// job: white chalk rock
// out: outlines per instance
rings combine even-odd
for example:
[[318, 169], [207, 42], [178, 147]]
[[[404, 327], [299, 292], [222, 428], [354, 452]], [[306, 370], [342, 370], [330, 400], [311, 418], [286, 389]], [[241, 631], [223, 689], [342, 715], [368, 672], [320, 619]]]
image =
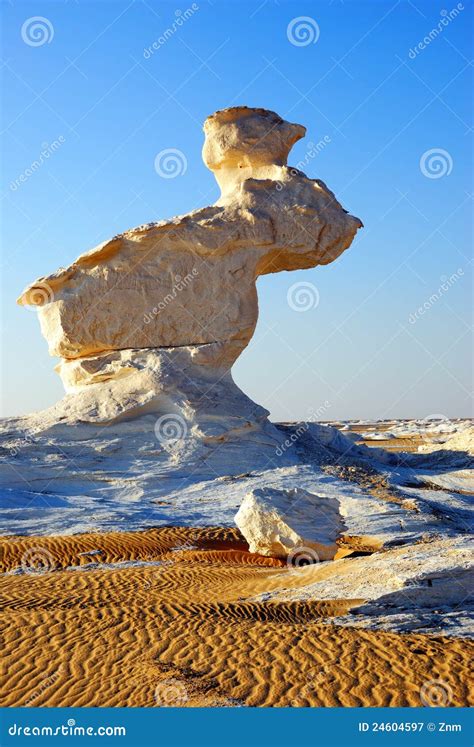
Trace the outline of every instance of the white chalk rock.
[[169, 220], [146, 224], [122, 233], [80, 256], [73, 264], [30, 283], [17, 302], [37, 308], [41, 326], [51, 354], [69, 360], [97, 355], [112, 350], [181, 347], [221, 343], [220, 355], [229, 369], [252, 337], [258, 318], [256, 279], [263, 274], [314, 267], [334, 261], [349, 246], [362, 222], [343, 209], [331, 191], [319, 180], [308, 179], [302, 172], [285, 165], [290, 147], [305, 134], [305, 127], [286, 122], [273, 112], [239, 106], [215, 113], [205, 121], [204, 161], [215, 175], [223, 193], [216, 204]]
[[[323, 183], [285, 165], [290, 148], [306, 133], [303, 126], [289, 123], [270, 110], [237, 107], [215, 113], [205, 121], [204, 163], [214, 172], [222, 193], [216, 205], [200, 209], [186, 215], [143, 225], [115, 237], [86, 253], [70, 265], [33, 282], [22, 294], [18, 303], [35, 307], [51, 354], [62, 358], [57, 367], [67, 394], [56, 406], [22, 422], [22, 428], [37, 435], [69, 425], [90, 424], [84, 435], [93, 440], [99, 425], [117, 424], [117, 441], [123, 438], [132, 419], [145, 439], [157, 422], [158, 444], [167, 446], [169, 439], [162, 438], [162, 423], [181, 437], [173, 440], [173, 462], [169, 463], [169, 453], [161, 454], [174, 474], [180, 469], [185, 474], [221, 474], [226, 461], [229, 475], [294, 462], [294, 458], [277, 456], [281, 436], [267, 420], [268, 412], [245, 396], [232, 381], [231, 367], [251, 338], [258, 319], [256, 280], [260, 275], [329, 264], [348, 248], [362, 222], [347, 213]], [[64, 441], [76, 442], [75, 430], [63, 434]], [[60, 489], [74, 494], [77, 485]]]
[[278, 587], [257, 597], [257, 601], [299, 601], [352, 600], [354, 604], [349, 615], [331, 619], [337, 624], [405, 632], [410, 631], [469, 636], [474, 635], [474, 619], [472, 611], [472, 576], [474, 568], [472, 552], [472, 535], [464, 535], [404, 546], [362, 557], [337, 560], [322, 567], [316, 566], [299, 569], [297, 585], [293, 574], [278, 580]]
[[250, 551], [262, 555], [288, 558], [293, 565], [332, 559], [337, 551], [336, 540], [340, 535], [344, 527], [339, 510], [339, 502], [336, 498], [323, 497], [299, 488], [280, 490], [273, 488], [255, 489], [245, 497], [235, 517], [236, 524], [248, 542]]

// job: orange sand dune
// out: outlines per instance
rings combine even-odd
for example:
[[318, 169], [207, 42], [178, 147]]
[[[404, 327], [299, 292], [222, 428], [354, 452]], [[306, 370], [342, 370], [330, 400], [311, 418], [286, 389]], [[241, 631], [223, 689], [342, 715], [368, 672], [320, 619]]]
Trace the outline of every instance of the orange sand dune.
[[[0, 705], [63, 706], [146, 706], [166, 705], [331, 706], [421, 705], [420, 688], [430, 680], [441, 680], [450, 705], [468, 705], [469, 644], [466, 640], [354, 630], [321, 623], [321, 617], [344, 613], [357, 601], [285, 602], [249, 602], [245, 600], [265, 590], [287, 584], [288, 575], [281, 562], [252, 555], [235, 529], [206, 529], [166, 528], [143, 532], [37, 538], [12, 538], [0, 544], [3, 570], [26, 566], [32, 557], [40, 557], [56, 571], [4, 576], [1, 621], [6, 662]], [[91, 563], [113, 563], [130, 560], [148, 561], [151, 565], [73, 570], [56, 570]], [[100, 550], [101, 555], [79, 555]]]

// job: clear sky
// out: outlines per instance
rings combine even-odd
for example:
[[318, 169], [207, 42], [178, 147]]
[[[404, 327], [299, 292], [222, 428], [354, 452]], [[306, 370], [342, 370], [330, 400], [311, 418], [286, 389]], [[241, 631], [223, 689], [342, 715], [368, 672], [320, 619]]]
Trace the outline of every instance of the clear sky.
[[[307, 271], [266, 276], [259, 281], [260, 317], [254, 338], [233, 369], [236, 382], [276, 420], [305, 419], [318, 412], [321, 419], [456, 416], [470, 415], [471, 365], [470, 311], [472, 300], [470, 269], [472, 218], [472, 3], [412, 1], [200, 0], [196, 3], [129, 0], [11, 1], [3, 2], [3, 166], [2, 173], [3, 251], [2, 255], [3, 413], [8, 416], [48, 407], [63, 395], [35, 314], [14, 304], [26, 283], [71, 262], [81, 253], [124, 229], [210, 204], [218, 198], [218, 186], [201, 161], [202, 122], [212, 111], [236, 104], [265, 107], [307, 127], [307, 136], [293, 148], [290, 164], [306, 159], [305, 173], [325, 181], [348, 210], [366, 224], [351, 248], [332, 265]], [[162, 178], [154, 168], [155, 156], [165, 148], [176, 148], [185, 155], [187, 170], [175, 178]], [[299, 281], [311, 283], [314, 302], [307, 311], [295, 311], [287, 301], [288, 289]], [[44, 150], [49, 154], [32, 173], [30, 168]], [[39, 31], [30, 19], [41, 16]]]

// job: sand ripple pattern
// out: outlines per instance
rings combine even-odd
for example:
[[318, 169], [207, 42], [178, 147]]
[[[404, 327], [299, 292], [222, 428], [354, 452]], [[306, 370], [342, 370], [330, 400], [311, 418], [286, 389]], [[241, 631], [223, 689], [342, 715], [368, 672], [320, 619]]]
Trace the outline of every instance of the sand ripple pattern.
[[[248, 599], [271, 587], [282, 586], [288, 570], [251, 556], [235, 530], [166, 528], [138, 533], [41, 538], [44, 547], [54, 556], [55, 570], [40, 574], [4, 574], [0, 616], [5, 662], [0, 704], [6, 706], [159, 706], [165, 693], [172, 703], [169, 687], [181, 695], [176, 705], [193, 706], [420, 706], [420, 690], [426, 681], [441, 680], [452, 694], [451, 706], [468, 705], [468, 663], [472, 656], [472, 643], [458, 639], [385, 633], [337, 627], [321, 621], [321, 617], [345, 613], [352, 603], [346, 601], [252, 603]], [[3, 569], [18, 569], [20, 557], [38, 538], [14, 538], [1, 543]], [[134, 559], [160, 561], [152, 566], [101, 569], [101, 564]], [[60, 570], [93, 561], [98, 565], [92, 570]], [[101, 551], [101, 555], [84, 556], [79, 553]]]

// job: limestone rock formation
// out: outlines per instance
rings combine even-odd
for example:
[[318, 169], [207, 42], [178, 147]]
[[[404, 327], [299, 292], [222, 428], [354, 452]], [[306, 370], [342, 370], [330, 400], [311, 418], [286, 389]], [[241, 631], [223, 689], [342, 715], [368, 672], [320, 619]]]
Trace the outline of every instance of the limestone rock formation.
[[332, 559], [338, 550], [336, 542], [344, 527], [339, 509], [339, 501], [335, 498], [313, 494], [301, 488], [285, 489], [259, 488], [246, 495], [235, 517], [236, 524], [248, 542], [250, 551], [268, 556], [289, 558], [291, 564], [298, 565]]
[[[286, 165], [291, 146], [305, 134], [305, 127], [284, 121], [277, 114], [263, 109], [236, 107], [214, 113], [205, 122], [204, 162], [214, 173], [221, 188], [221, 196], [216, 204], [170, 220], [143, 225], [117, 236], [86, 253], [70, 265], [31, 283], [19, 298], [19, 303], [37, 306], [43, 334], [48, 341], [50, 353], [63, 359], [57, 368], [69, 394], [64, 414], [66, 418], [99, 422], [164, 403], [163, 362], [170, 349], [182, 351], [181, 357], [197, 366], [192, 373], [200, 381], [207, 378], [209, 390], [231, 366], [252, 337], [259, 313], [255, 282], [260, 274], [308, 268], [334, 261], [350, 244], [361, 222], [343, 209], [331, 191], [320, 180], [313, 180]], [[179, 392], [168, 405], [181, 409]], [[227, 382], [230, 399], [236, 396], [229, 376]]]
[[[67, 391], [63, 399], [47, 411], [9, 420], [0, 426], [0, 484], [7, 486], [9, 505], [44, 512], [43, 498], [68, 509], [59, 525], [72, 525], [70, 508], [81, 498], [75, 529], [87, 526], [109, 528], [124, 515], [128, 524], [139, 527], [167, 520], [166, 509], [152, 502], [173, 496], [173, 517], [189, 513], [187, 490], [200, 483], [211, 485], [217, 478], [225, 480], [256, 470], [293, 469], [300, 456], [280, 448], [285, 435], [267, 419], [268, 411], [251, 401], [232, 381], [231, 366], [252, 337], [258, 318], [256, 279], [262, 274], [313, 267], [334, 261], [350, 244], [361, 222], [347, 213], [325, 185], [286, 165], [291, 146], [306, 133], [303, 126], [289, 123], [267, 110], [237, 107], [215, 113], [205, 121], [203, 157], [220, 185], [221, 195], [216, 204], [167, 221], [145, 224], [115, 237], [79, 257], [70, 266], [34, 281], [22, 294], [18, 303], [35, 307], [51, 354], [62, 359], [56, 368]], [[201, 491], [193, 517], [197, 524], [213, 514], [219, 499], [213, 490], [210, 498]], [[242, 496], [231, 499], [222, 516], [234, 515]], [[99, 501], [102, 510], [91, 515], [90, 506]], [[20, 524], [30, 518], [22, 511]]]
[[353, 605], [350, 613], [342, 617], [332, 617], [331, 622], [350, 626], [406, 632], [411, 631], [472, 637], [474, 617], [472, 607], [472, 575], [473, 571], [472, 536], [461, 536], [444, 538], [434, 536], [429, 541], [405, 545], [368, 556], [342, 559], [321, 566], [315, 565], [298, 569], [298, 584], [292, 575], [288, 574], [286, 585], [257, 597], [258, 601], [298, 601], [349, 600]]

